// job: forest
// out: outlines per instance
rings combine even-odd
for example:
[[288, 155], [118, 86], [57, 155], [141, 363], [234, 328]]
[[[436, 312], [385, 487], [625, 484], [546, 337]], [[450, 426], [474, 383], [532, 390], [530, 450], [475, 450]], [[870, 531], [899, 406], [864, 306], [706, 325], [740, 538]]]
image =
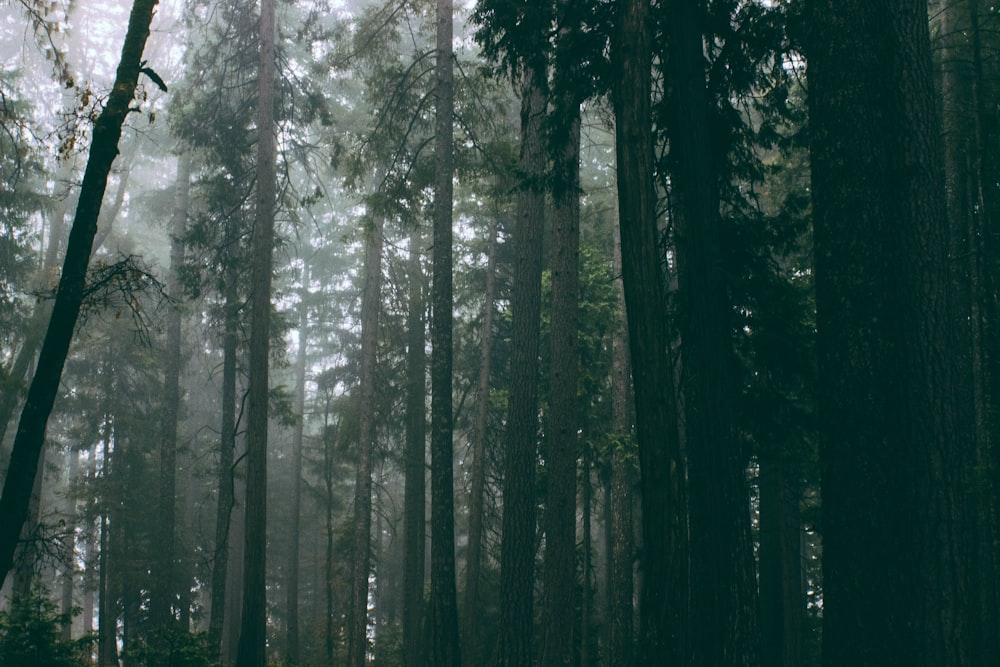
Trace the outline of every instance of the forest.
[[367, 667], [992, 667], [1000, 663], [1000, 5], [969, 0], [3, 0], [0, 16], [0, 667]]

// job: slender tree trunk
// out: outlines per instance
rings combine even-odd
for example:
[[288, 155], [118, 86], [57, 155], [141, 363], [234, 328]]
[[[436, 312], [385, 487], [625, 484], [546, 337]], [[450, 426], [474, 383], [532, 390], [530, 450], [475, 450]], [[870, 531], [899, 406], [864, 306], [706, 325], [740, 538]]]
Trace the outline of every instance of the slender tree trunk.
[[360, 403], [360, 418], [357, 471], [353, 514], [352, 541], [354, 550], [351, 566], [351, 598], [347, 621], [348, 667], [364, 667], [368, 647], [367, 638], [369, 583], [371, 568], [372, 476], [372, 463], [375, 440], [375, 392], [374, 388], [375, 376], [377, 333], [380, 306], [383, 241], [383, 220], [379, 218], [369, 224], [365, 241], [364, 284], [362, 297], [361, 334]]
[[431, 416], [431, 578], [426, 625], [428, 664], [443, 667], [457, 667], [461, 660], [457, 608], [454, 523], [453, 424], [452, 376], [453, 364], [453, 291], [452, 287], [453, 147], [454, 86], [452, 37], [453, 31], [453, 0], [437, 0], [437, 50], [436, 69], [434, 230], [431, 341], [432, 345], [431, 378], [432, 393]]
[[483, 321], [480, 345], [480, 362], [477, 386], [477, 400], [470, 481], [469, 504], [469, 538], [466, 560], [466, 577], [464, 595], [464, 664], [475, 664], [477, 656], [481, 653], [482, 641], [480, 636], [481, 598], [480, 590], [485, 534], [486, 445], [490, 397], [490, 384], [496, 288], [497, 221], [495, 217], [490, 225], [487, 258]]
[[[632, 494], [634, 471], [631, 424], [633, 420], [630, 397], [630, 375], [627, 332], [625, 324], [625, 301], [621, 283], [616, 282], [619, 291], [618, 302], [622, 319], [612, 332], [612, 357], [611, 380], [612, 402], [612, 428], [617, 440], [611, 455], [610, 491], [611, 556], [609, 564], [610, 571], [608, 584], [609, 616], [606, 622], [609, 626], [608, 654], [610, 665], [631, 665], [633, 660], [634, 590], [633, 570], [635, 555], [633, 529]], [[620, 229], [614, 229], [613, 272], [615, 276], [621, 275], [622, 266]]]
[[669, 332], [666, 311], [665, 279], [660, 262], [658, 230], [656, 221], [650, 105], [651, 87], [651, 32], [649, 3], [642, 0], [624, 0], [618, 7], [612, 46], [613, 82], [612, 97], [616, 120], [616, 145], [623, 279], [628, 321], [629, 346], [632, 365], [641, 484], [643, 551], [639, 652], [637, 665], [681, 664], [688, 625], [685, 613], [687, 589], [686, 573], [687, 531], [683, 491], [683, 465], [679, 450], [673, 366], [669, 358]]
[[579, 282], [579, 203], [580, 107], [571, 93], [562, 93], [553, 115], [558, 125], [551, 142], [558, 152], [555, 167], [550, 264], [552, 288], [549, 416], [546, 449], [546, 497], [543, 524], [545, 534], [543, 619], [541, 665], [547, 667], [571, 664], [574, 660], [573, 622], [568, 622], [567, 615], [576, 616], [576, 485], [579, 420], [577, 406], [579, 366], [578, 332]]
[[[71, 562], [67, 563], [63, 574], [60, 607], [60, 612], [64, 614], [70, 614], [73, 609], [76, 592], [77, 562], [79, 557], [80, 539], [85, 539], [87, 530], [79, 521], [77, 515], [77, 493], [71, 490], [72, 486], [76, 484], [79, 465], [79, 452], [71, 448], [67, 456], [67, 468], [63, 512], [70, 525], [80, 530], [73, 538], [73, 549]], [[61, 640], [70, 641], [72, 637], [73, 624], [71, 614], [61, 628]]]
[[227, 585], [229, 574], [231, 524], [234, 505], [234, 458], [236, 443], [236, 385], [239, 306], [236, 299], [234, 270], [226, 269], [222, 344], [223, 348], [223, 361], [219, 457], [217, 479], [217, 503], [211, 591], [211, 607], [209, 623], [209, 638], [213, 646], [219, 647], [224, 657], [227, 653], [222, 650], [227, 604]]
[[268, 369], [270, 333], [272, 265], [276, 192], [276, 159], [274, 111], [275, 47], [275, 0], [262, 0], [259, 24], [259, 49], [257, 105], [256, 218], [254, 227], [251, 287], [251, 313], [248, 373], [248, 428], [243, 607], [237, 661], [238, 667], [264, 667], [266, 659], [266, 525], [268, 410]]
[[926, 1], [912, 0], [872, 3], [861, 0], [817, 0], [808, 4], [811, 155], [815, 240], [819, 366], [824, 569], [823, 660], [827, 666], [899, 664], [942, 667], [990, 664], [977, 648], [976, 623], [993, 623], [993, 619], [973, 619], [974, 606], [965, 587], [981, 573], [968, 571], [969, 506], [964, 496], [975, 442], [968, 336], [961, 327], [949, 243], [940, 138], [933, 91]]
[[[291, 515], [289, 525], [288, 571], [286, 585], [286, 660], [290, 667], [296, 667], [300, 662], [299, 617], [300, 541], [302, 479], [305, 391], [309, 320], [307, 299], [309, 282], [309, 271], [304, 263], [301, 275], [301, 292], [299, 305], [298, 346], [295, 365], [295, 396], [293, 409], [296, 416], [293, 431], [292, 444]], [[303, 243], [308, 248], [308, 236], [304, 236]]]
[[406, 667], [419, 667], [423, 657], [423, 640], [422, 627], [424, 596], [426, 517], [426, 334], [424, 288], [425, 283], [422, 261], [421, 234], [415, 229], [410, 236], [407, 372], [406, 434], [404, 497], [403, 645]]
[[324, 570], [325, 578], [324, 590], [326, 607], [325, 622], [325, 655], [328, 662], [333, 662], [335, 650], [334, 607], [334, 525], [333, 515], [334, 495], [333, 489], [334, 475], [332, 456], [337, 439], [334, 427], [330, 423], [330, 401], [328, 396], [324, 411], [324, 434], [323, 438], [324, 452], [324, 481], [326, 494], [325, 499], [325, 530], [326, 536]]
[[[174, 619], [173, 607], [177, 605], [177, 584], [175, 570], [176, 476], [177, 435], [180, 405], [181, 339], [181, 313], [178, 305], [167, 313], [162, 408], [162, 419], [160, 435], [159, 508], [158, 516], [155, 588], [150, 601], [150, 618], [154, 629], [165, 629]], [[179, 273], [184, 255], [183, 235], [188, 211], [188, 199], [191, 171], [190, 160], [183, 152], [178, 159], [174, 210], [171, 225], [171, 243], [170, 266], [167, 291], [171, 297], [180, 300], [180, 284]]]
[[711, 127], [712, 111], [707, 87], [702, 28], [705, 16], [705, 3], [676, 0], [669, 3], [669, 68], [667, 72], [668, 103], [672, 112], [669, 120], [672, 209], [677, 235], [677, 254], [685, 441], [688, 462], [691, 572], [690, 664], [705, 667], [750, 667], [759, 661], [759, 633], [746, 466], [734, 415], [736, 381], [728, 298], [723, 276], [717, 166], [713, 162], [714, 151], [705, 148], [716, 144]]
[[[112, 503], [106, 492], [101, 497], [100, 534], [99, 540], [98, 623], [98, 667], [118, 666], [117, 639], [117, 598], [114, 592], [113, 581], [110, 565], [112, 546], [111, 532], [116, 518], [112, 508]], [[113, 419], [108, 406], [105, 410], [102, 444], [102, 459], [100, 476], [106, 488], [110, 488], [109, 480], [115, 471], [113, 457], [117, 460], [119, 452], [113, 450]], [[112, 388], [112, 371], [110, 363], [105, 363], [105, 395], [109, 401]]]
[[27, 516], [30, 497], [44, 440], [47, 421], [58, 390], [62, 372], [82, 302], [88, 263], [108, 174], [117, 154], [122, 125], [131, 105], [139, 74], [140, 65], [156, 0], [134, 0], [114, 85], [103, 110], [94, 125], [92, 144], [51, 317], [18, 426], [0, 502], [0, 585], [10, 570], [19, 534]]
[[515, 231], [516, 260], [511, 301], [513, 333], [512, 337], [511, 388], [508, 410], [502, 498], [503, 504], [500, 587], [501, 592], [498, 646], [498, 667], [528, 667], [532, 662], [534, 560], [536, 547], [536, 492], [535, 488], [538, 426], [538, 363], [545, 191], [543, 179], [545, 156], [542, 126], [546, 110], [547, 75], [545, 65], [523, 63], [521, 79], [521, 133], [520, 170], [523, 179], [519, 185]]

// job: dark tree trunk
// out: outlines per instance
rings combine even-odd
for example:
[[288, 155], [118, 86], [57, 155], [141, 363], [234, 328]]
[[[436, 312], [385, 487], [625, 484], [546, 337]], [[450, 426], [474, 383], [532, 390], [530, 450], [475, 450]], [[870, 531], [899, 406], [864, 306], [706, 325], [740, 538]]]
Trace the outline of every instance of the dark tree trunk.
[[431, 409], [431, 577], [426, 626], [428, 664], [437, 667], [457, 667], [461, 661], [457, 608], [454, 523], [453, 426], [452, 374], [453, 368], [453, 302], [452, 273], [454, 76], [453, 71], [453, 0], [437, 0], [437, 28], [435, 140], [434, 244], [433, 257], [431, 342], [432, 346], [431, 373], [432, 400]]
[[[155, 588], [150, 600], [150, 619], [154, 628], [166, 628], [174, 620], [173, 609], [177, 603], [177, 583], [175, 569], [176, 479], [177, 434], [180, 404], [181, 340], [181, 313], [179, 304], [175, 304], [167, 314], [164, 356], [164, 372], [160, 442], [159, 506], [156, 541], [157, 545]], [[167, 294], [180, 301], [180, 284], [179, 273], [184, 256], [183, 236], [186, 223], [191, 171], [190, 161], [185, 153], [178, 157], [174, 210], [171, 225], [171, 243], [170, 266], [167, 287]]]
[[272, 265], [276, 192], [276, 154], [274, 113], [275, 91], [275, 0], [261, 0], [258, 43], [256, 205], [253, 235], [248, 364], [248, 399], [246, 502], [243, 603], [237, 659], [237, 667], [264, 667], [266, 660], [266, 527], [268, 411]]
[[989, 664], [976, 648], [976, 622], [992, 623], [992, 619], [974, 619], [967, 587], [977, 573], [968, 572], [967, 534], [966, 464], [974, 458], [974, 436], [968, 335], [960, 328], [951, 266], [940, 138], [932, 81], [926, 1], [914, 0], [871, 3], [864, 0], [816, 0], [806, 5], [811, 29], [809, 42], [810, 122], [818, 324], [824, 571], [823, 664], [943, 666]]
[[522, 179], [518, 193], [518, 216], [514, 233], [516, 260], [511, 301], [512, 327], [511, 389], [508, 410], [502, 498], [503, 504], [500, 584], [501, 592], [497, 663], [499, 667], [527, 667], [532, 664], [534, 558], [536, 547], [536, 491], [535, 487], [538, 427], [538, 362], [540, 330], [542, 256], [545, 194], [544, 181], [545, 157], [542, 127], [546, 109], [547, 74], [544, 64], [525, 64], [521, 76], [521, 133], [520, 170]]
[[549, 412], [545, 454], [546, 476], [546, 494], [543, 526], [545, 533], [545, 551], [543, 569], [544, 590], [541, 663], [542, 667], [555, 667], [574, 663], [573, 621], [576, 607], [576, 485], [579, 419], [577, 408], [579, 365], [578, 333], [579, 283], [579, 206], [580, 108], [573, 93], [561, 92], [551, 118], [555, 120], [551, 143], [557, 152], [554, 174], [550, 261], [552, 298]]
[[27, 516], [31, 492], [45, 435], [46, 424], [59, 388], [60, 379], [82, 302], [91, 247], [96, 233], [96, 225], [111, 166], [117, 154], [122, 125], [129, 110], [138, 80], [140, 65], [156, 0], [134, 0], [114, 85], [103, 110], [95, 123], [90, 152], [52, 313], [19, 422], [0, 502], [0, 585], [10, 571], [19, 534]]
[[350, 571], [351, 600], [347, 620], [348, 667], [364, 667], [368, 647], [366, 631], [368, 620], [369, 577], [371, 570], [372, 463], [375, 440], [375, 375], [377, 332], [380, 307], [383, 239], [383, 220], [379, 218], [371, 222], [366, 230], [364, 272], [361, 321], [361, 363], [359, 383], [360, 403], [360, 422], [352, 532], [353, 556]]
[[[623, 319], [616, 326], [612, 334], [612, 358], [611, 381], [612, 403], [612, 428], [616, 438], [611, 456], [610, 493], [611, 556], [609, 560], [608, 595], [608, 620], [609, 629], [608, 652], [610, 665], [631, 665], [633, 660], [634, 592], [634, 579], [633, 570], [635, 557], [632, 490], [634, 483], [634, 469], [632, 447], [632, 413], [630, 395], [631, 388], [624, 296], [620, 283], [616, 283], [619, 290], [619, 310]], [[622, 269], [620, 230], [616, 228], [614, 234], [613, 275], [620, 276]]]
[[669, 3], [667, 94], [671, 114], [669, 120], [672, 215], [677, 233], [677, 255], [685, 443], [688, 462], [690, 541], [690, 665], [706, 667], [748, 667], [760, 661], [757, 596], [752, 547], [746, 466], [735, 421], [736, 380], [728, 299], [722, 263], [717, 166], [714, 162], [716, 140], [711, 125], [713, 114], [707, 88], [703, 38], [705, 3], [677, 0]]
[[403, 639], [405, 666], [420, 667], [423, 656], [423, 639], [422, 626], [424, 599], [424, 581], [426, 557], [426, 361], [425, 284], [420, 233], [414, 229], [410, 237], [407, 372], [406, 437], [404, 497]]
[[487, 464], [486, 459], [491, 380], [491, 367], [496, 289], [497, 222], [495, 218], [490, 225], [487, 259], [483, 322], [480, 345], [480, 362], [477, 389], [477, 400], [470, 479], [469, 504], [469, 529], [464, 598], [463, 622], [465, 659], [463, 664], [474, 664], [482, 646], [482, 640], [480, 636], [481, 598], [480, 589], [485, 541], [485, 501]]
[[639, 665], [682, 664], [686, 627], [686, 514], [683, 495], [683, 468], [679, 448], [672, 365], [669, 358], [669, 337], [664, 276], [660, 260], [653, 173], [653, 146], [650, 114], [651, 72], [649, 3], [639, 0], [626, 0], [619, 4], [612, 44], [613, 86], [612, 96], [616, 119], [616, 146], [624, 292], [627, 306], [629, 345], [632, 365], [641, 484], [643, 550], [639, 653], [637, 657]]

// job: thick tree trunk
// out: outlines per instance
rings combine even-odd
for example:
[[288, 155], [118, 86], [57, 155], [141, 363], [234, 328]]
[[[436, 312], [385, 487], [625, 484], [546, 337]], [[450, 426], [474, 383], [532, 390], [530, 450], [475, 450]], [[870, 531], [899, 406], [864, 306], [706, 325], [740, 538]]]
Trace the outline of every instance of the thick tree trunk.
[[369, 577], [371, 569], [372, 461], [375, 442], [375, 376], [377, 333], [380, 307], [383, 240], [383, 220], [379, 218], [370, 223], [366, 231], [361, 323], [361, 358], [359, 383], [360, 403], [360, 421], [352, 533], [353, 555], [350, 571], [351, 596], [347, 622], [348, 667], [364, 667], [368, 647], [366, 630], [368, 622]]
[[117, 154], [122, 125], [129, 110], [137, 84], [142, 54], [148, 35], [156, 0], [134, 0], [114, 85], [103, 110], [95, 123], [90, 152], [52, 313], [19, 422], [0, 502], [0, 585], [5, 580], [11, 566], [20, 531], [27, 516], [30, 497], [44, 440], [47, 421], [57, 394], [64, 365], [83, 298], [88, 263], [108, 174]]
[[656, 220], [650, 104], [651, 89], [650, 18], [648, 1], [626, 0], [619, 4], [612, 45], [613, 81], [612, 96], [616, 119], [616, 145], [623, 276], [634, 387], [637, 435], [641, 480], [643, 552], [639, 653], [637, 660], [639, 665], [681, 664], [688, 625], [685, 615], [687, 531], [683, 492], [683, 464], [679, 450], [672, 363], [669, 358], [669, 333], [666, 312], [665, 279], [660, 261], [658, 232]]
[[538, 415], [538, 363], [545, 192], [544, 181], [545, 156], [542, 129], [546, 108], [547, 75], [544, 65], [524, 63], [521, 78], [521, 135], [520, 170], [522, 178], [518, 194], [518, 216], [514, 233], [516, 256], [511, 304], [513, 332], [512, 336], [511, 387], [508, 410], [502, 498], [503, 504], [500, 587], [501, 592], [497, 667], [527, 667], [532, 664], [533, 594], [536, 527], [536, 507], [535, 470], [537, 454]]
[[990, 664], [977, 650], [976, 623], [993, 619], [974, 619], [967, 587], [978, 573], [968, 571], [969, 507], [965, 496], [969, 462], [974, 460], [974, 428], [968, 336], [960, 326], [950, 257], [940, 138], [932, 81], [926, 1], [912, 0], [873, 3], [862, 0], [817, 0], [807, 5], [809, 24], [810, 122], [818, 324], [824, 571], [824, 665], [900, 665], [945, 667]]
[[558, 153], [554, 170], [553, 204], [550, 266], [552, 291], [549, 413], [545, 457], [547, 483], [543, 526], [545, 533], [545, 551], [543, 569], [544, 588], [541, 667], [555, 667], [574, 663], [573, 629], [577, 626], [566, 617], [575, 617], [576, 601], [576, 485], [579, 421], [577, 406], [579, 363], [578, 335], [579, 281], [579, 199], [580, 109], [572, 93], [560, 94], [558, 106], [552, 113], [559, 127], [553, 131], [552, 144]]
[[453, 424], [452, 373], [453, 369], [453, 302], [452, 273], [454, 76], [453, 71], [453, 0], [437, 0], [437, 30], [435, 136], [434, 244], [433, 255], [431, 344], [432, 348], [431, 371], [432, 402], [431, 407], [431, 576], [426, 625], [428, 665], [439, 667], [458, 667], [461, 661], [457, 608], [454, 523]]
[[711, 125], [713, 114], [707, 86], [702, 29], [706, 3], [676, 0], [669, 3], [667, 94], [671, 114], [669, 120], [672, 215], [676, 229], [685, 444], [688, 461], [690, 540], [690, 665], [705, 667], [750, 667], [760, 661], [757, 598], [751, 534], [746, 466], [735, 421], [736, 380], [728, 299], [722, 263], [717, 165], [711, 147], [717, 144]]
[[405, 666], [420, 667], [423, 656], [423, 632], [424, 581], [426, 557], [426, 364], [425, 281], [422, 259], [421, 234], [415, 229], [410, 236], [407, 371], [406, 436], [404, 495], [403, 643]]
[[[180, 405], [181, 339], [181, 312], [177, 303], [167, 314], [162, 403], [162, 418], [160, 434], [159, 508], [158, 516], [155, 588], [150, 600], [150, 618], [154, 629], [165, 629], [174, 620], [173, 609], [177, 603], [177, 584], [175, 570], [176, 480], [177, 435]], [[185, 153], [178, 157], [174, 211], [171, 226], [171, 247], [169, 277], [167, 283], [167, 294], [180, 301], [180, 284], [179, 273], [184, 256], [183, 234], [186, 223], [191, 171], [190, 161]]]
[[251, 289], [250, 336], [248, 362], [248, 402], [246, 504], [243, 605], [237, 661], [237, 667], [264, 667], [266, 660], [266, 526], [268, 411], [269, 387], [268, 381], [270, 338], [272, 265], [276, 192], [276, 155], [274, 114], [275, 92], [275, 0], [262, 0], [259, 22], [257, 104], [256, 214], [253, 238]]

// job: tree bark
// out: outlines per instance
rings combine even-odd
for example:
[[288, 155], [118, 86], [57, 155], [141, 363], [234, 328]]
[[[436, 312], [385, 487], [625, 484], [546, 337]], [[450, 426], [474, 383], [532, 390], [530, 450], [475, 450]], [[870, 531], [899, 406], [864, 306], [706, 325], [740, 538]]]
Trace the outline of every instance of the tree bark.
[[426, 626], [428, 664], [443, 667], [458, 667], [461, 661], [457, 608], [454, 523], [453, 422], [452, 372], [453, 368], [453, 308], [452, 249], [454, 150], [453, 141], [454, 91], [453, 56], [453, 0], [438, 0], [436, 13], [437, 29], [435, 136], [434, 240], [433, 255], [431, 343], [432, 347], [431, 372], [432, 401], [431, 406], [431, 576]]
[[275, 0], [262, 0], [259, 22], [257, 104], [256, 213], [253, 238], [251, 289], [250, 336], [248, 362], [248, 401], [246, 505], [243, 606], [236, 667], [264, 667], [266, 659], [266, 527], [268, 411], [272, 265], [276, 193], [275, 94]]
[[612, 98], [616, 120], [616, 149], [624, 292], [627, 307], [629, 346], [632, 365], [641, 484], [643, 553], [638, 665], [681, 664], [687, 627], [686, 573], [687, 531], [683, 489], [683, 464], [679, 450], [673, 366], [669, 358], [669, 332], [666, 311], [665, 280], [660, 261], [653, 172], [653, 148], [650, 107], [651, 85], [651, 32], [649, 3], [642, 0], [627, 0], [619, 3], [611, 47], [613, 74]]
[[114, 84], [103, 111], [95, 123], [90, 152], [52, 313], [19, 422], [0, 502], [0, 585], [10, 570], [20, 531], [27, 516], [29, 502], [45, 434], [46, 424], [54, 402], [83, 297], [88, 263], [102, 200], [111, 166], [117, 154], [122, 125], [129, 110], [137, 84], [142, 54], [148, 35], [156, 0], [134, 0]]
[[685, 445], [688, 461], [688, 498], [690, 530], [690, 665], [706, 667], [749, 667], [759, 662], [758, 604], [753, 560], [746, 467], [733, 411], [737, 394], [730, 316], [731, 310], [723, 277], [721, 228], [715, 139], [711, 125], [714, 114], [707, 87], [702, 27], [705, 20], [705, 2], [674, 0], [668, 3], [668, 68], [665, 76], [669, 116], [671, 211], [677, 233], [677, 255]]
[[[309, 268], [304, 264], [301, 272], [298, 333], [298, 346], [295, 365], [295, 395], [293, 408], [295, 416], [292, 439], [291, 513], [289, 527], [288, 570], [286, 584], [286, 659], [290, 667], [296, 667], [300, 661], [299, 609], [300, 551], [303, 450], [305, 394], [309, 317], [307, 299], [309, 291]], [[302, 243], [308, 249], [308, 235], [304, 234]]]
[[421, 234], [415, 229], [410, 238], [407, 371], [406, 436], [404, 495], [403, 642], [405, 666], [420, 667], [423, 656], [423, 639], [422, 626], [424, 599], [426, 516], [426, 334], [424, 289], [425, 281], [422, 260]]
[[348, 667], [364, 667], [367, 651], [367, 639], [369, 580], [371, 564], [372, 462], [375, 439], [375, 391], [374, 387], [375, 375], [377, 332], [380, 306], [383, 240], [383, 220], [379, 218], [370, 223], [366, 231], [364, 270], [365, 274], [362, 298], [361, 328], [361, 363], [359, 384], [360, 402], [360, 421], [352, 535], [354, 553], [351, 565], [351, 597], [347, 623]]
[[534, 658], [532, 647], [533, 621], [533, 596], [536, 520], [536, 491], [535, 487], [538, 427], [538, 363], [545, 191], [543, 179], [545, 157], [542, 127], [546, 109], [547, 77], [544, 63], [524, 63], [521, 75], [521, 117], [520, 182], [517, 206], [518, 214], [514, 234], [516, 261], [511, 301], [512, 327], [511, 393], [509, 397], [502, 497], [503, 503], [500, 586], [501, 594], [498, 645], [498, 667], [528, 667]]
[[809, 36], [810, 123], [818, 326], [824, 569], [823, 661], [825, 665], [988, 665], [977, 649], [968, 584], [978, 573], [967, 571], [968, 507], [964, 494], [974, 443], [969, 347], [956, 306], [956, 282], [948, 255], [949, 243], [940, 138], [932, 80], [926, 1], [817, 0], [808, 4]]

